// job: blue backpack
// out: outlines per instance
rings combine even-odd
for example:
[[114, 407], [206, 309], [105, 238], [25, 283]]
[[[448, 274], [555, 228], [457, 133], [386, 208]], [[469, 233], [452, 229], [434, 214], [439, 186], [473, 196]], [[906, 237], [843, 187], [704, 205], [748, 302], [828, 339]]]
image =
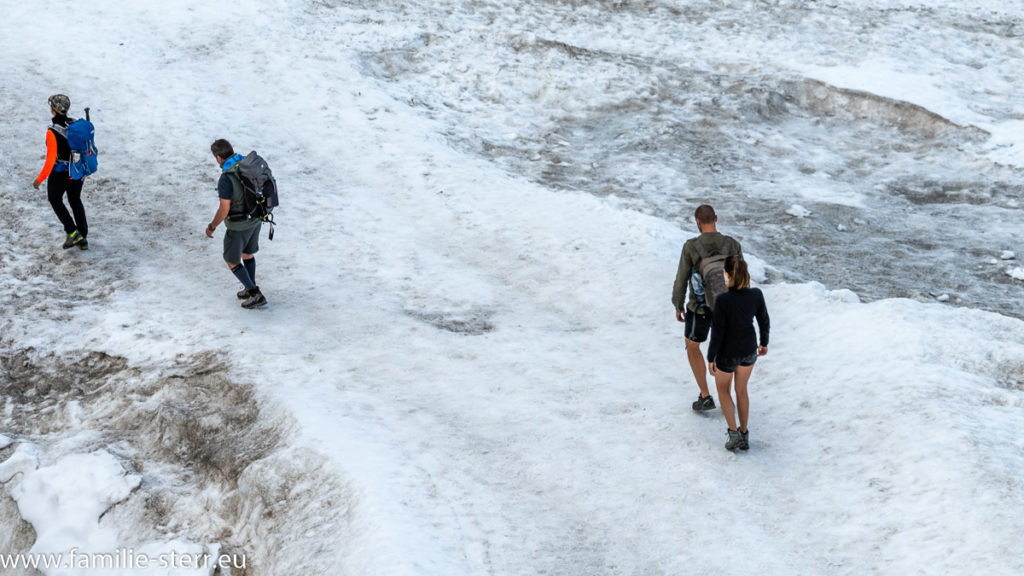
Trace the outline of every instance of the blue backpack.
[[68, 125], [64, 133], [71, 150], [71, 157], [69, 163], [69, 174], [71, 179], [78, 180], [95, 172], [98, 167], [97, 155], [98, 151], [95, 146], [94, 137], [94, 127], [89, 118], [89, 108], [85, 108], [86, 119], [76, 119]]

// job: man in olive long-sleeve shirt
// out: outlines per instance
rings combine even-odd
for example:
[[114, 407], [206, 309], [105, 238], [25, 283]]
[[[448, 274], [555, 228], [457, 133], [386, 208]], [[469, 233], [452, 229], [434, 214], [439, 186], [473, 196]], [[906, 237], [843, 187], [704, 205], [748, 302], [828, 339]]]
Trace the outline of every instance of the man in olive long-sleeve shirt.
[[[716, 407], [707, 385], [707, 377], [705, 360], [700, 350], [700, 343], [706, 340], [712, 323], [711, 312], [705, 305], [702, 297], [698, 299], [692, 279], [695, 274], [699, 277], [700, 273], [701, 255], [694, 243], [699, 242], [705, 247], [707, 252], [726, 256], [735, 255], [742, 257], [742, 250], [738, 241], [717, 231], [717, 216], [711, 205], [700, 205], [695, 212], [695, 218], [700, 236], [687, 240], [682, 251], [672, 294], [672, 301], [677, 321], [685, 323], [685, 338], [687, 358], [701, 393], [692, 406], [695, 411], [711, 410]], [[690, 295], [687, 302], [687, 291]]]

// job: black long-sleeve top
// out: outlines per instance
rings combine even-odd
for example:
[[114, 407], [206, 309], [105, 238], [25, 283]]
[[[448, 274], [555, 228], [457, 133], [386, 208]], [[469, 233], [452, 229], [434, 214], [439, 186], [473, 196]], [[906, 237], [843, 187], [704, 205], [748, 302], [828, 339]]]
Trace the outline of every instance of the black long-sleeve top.
[[[730, 290], [716, 298], [712, 319], [712, 328], [707, 356], [708, 362], [715, 362], [717, 357], [728, 358], [743, 358], [757, 351], [757, 345], [768, 347], [770, 322], [763, 294], [759, 288], [745, 288], [738, 290]], [[760, 344], [758, 344], [758, 336], [754, 330], [753, 321], [756, 317], [759, 329]]]

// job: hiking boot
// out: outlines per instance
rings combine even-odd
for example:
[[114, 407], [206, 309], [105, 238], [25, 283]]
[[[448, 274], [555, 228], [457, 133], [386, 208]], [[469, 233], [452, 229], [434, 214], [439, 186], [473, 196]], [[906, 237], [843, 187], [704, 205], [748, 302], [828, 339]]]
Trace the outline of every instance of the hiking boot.
[[745, 432], [741, 431], [740, 433], [741, 439], [738, 448], [743, 451], [749, 450], [749, 430]]
[[714, 400], [710, 395], [705, 397], [699, 396], [697, 400], [693, 402], [692, 407], [693, 410], [698, 412], [712, 410], [716, 408]]
[[727, 430], [729, 439], [726, 443], [725, 446], [726, 449], [731, 451], [736, 449], [740, 447], [742, 442], [742, 437], [741, 433], [737, 430]]
[[250, 309], [263, 306], [267, 304], [267, 300], [261, 292], [258, 287], [255, 287], [247, 291], [248, 293], [247, 297], [242, 301], [241, 305], [243, 308]]
[[78, 246], [80, 250], [88, 250], [89, 246], [88, 243], [87, 238], [83, 237], [79, 243], [78, 241]]
[[66, 239], [62, 246], [63, 249], [68, 249], [86, 240], [81, 236], [77, 230], [76, 230], [66, 235]]
[[247, 289], [243, 288], [243, 289], [237, 292], [236, 295], [237, 299], [242, 300], [246, 300], [249, 296], [249, 289]]

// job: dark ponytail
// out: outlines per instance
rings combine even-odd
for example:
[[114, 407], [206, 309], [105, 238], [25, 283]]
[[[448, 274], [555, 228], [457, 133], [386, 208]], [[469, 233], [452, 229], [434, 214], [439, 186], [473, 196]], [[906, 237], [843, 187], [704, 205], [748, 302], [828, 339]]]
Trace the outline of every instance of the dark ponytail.
[[724, 263], [724, 268], [729, 277], [729, 281], [728, 290], [738, 290], [750, 287], [750, 277], [746, 263], [740, 256], [728, 256]]

